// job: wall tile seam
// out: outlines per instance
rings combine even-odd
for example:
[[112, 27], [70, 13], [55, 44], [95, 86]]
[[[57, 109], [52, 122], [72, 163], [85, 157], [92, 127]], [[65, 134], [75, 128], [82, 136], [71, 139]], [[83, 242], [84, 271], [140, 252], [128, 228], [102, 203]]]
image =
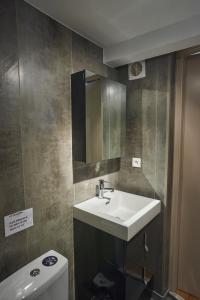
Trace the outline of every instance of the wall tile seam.
[[[18, 1], [14, 0], [15, 12], [16, 33], [17, 47], [18, 67], [18, 71], [19, 89], [19, 95], [18, 99], [19, 111], [19, 116], [20, 136], [20, 143], [21, 153], [22, 173], [22, 179], [24, 204], [24, 209], [26, 209], [27, 208], [26, 203], [25, 183], [24, 166], [24, 150], [22, 140], [23, 135], [22, 128], [22, 114], [21, 95], [21, 82], [20, 63], [20, 49], [19, 34], [18, 15], [17, 2]], [[29, 233], [27, 229], [25, 234], [26, 242], [26, 255], [27, 255], [26, 259], [30, 262], [30, 258], [28, 248], [29, 250], [28, 235]]]

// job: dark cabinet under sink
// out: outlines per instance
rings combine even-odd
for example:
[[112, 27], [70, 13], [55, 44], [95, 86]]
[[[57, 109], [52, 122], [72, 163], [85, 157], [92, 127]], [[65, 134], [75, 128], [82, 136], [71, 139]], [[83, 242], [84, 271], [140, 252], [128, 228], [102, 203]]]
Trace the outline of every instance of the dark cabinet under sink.
[[151, 290], [154, 289], [154, 279], [157, 273], [157, 258], [160, 244], [159, 237], [159, 226], [160, 218], [158, 216], [152, 221], [131, 240], [127, 242], [104, 232], [77, 220], [74, 220], [75, 265], [75, 282], [76, 300], [125, 300], [150, 299]]

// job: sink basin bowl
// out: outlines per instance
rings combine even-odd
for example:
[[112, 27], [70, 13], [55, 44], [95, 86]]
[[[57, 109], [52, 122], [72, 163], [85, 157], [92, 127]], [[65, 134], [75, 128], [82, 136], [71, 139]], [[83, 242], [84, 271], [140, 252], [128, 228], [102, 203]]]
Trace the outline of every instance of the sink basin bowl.
[[111, 198], [110, 204], [107, 199], [100, 199], [97, 197], [92, 198], [74, 206], [74, 218], [96, 228], [106, 232], [119, 238], [126, 241], [129, 241], [143, 228], [160, 213], [161, 209], [161, 204], [159, 200], [154, 199], [145, 197], [116, 190], [113, 192], [105, 193], [105, 196]]

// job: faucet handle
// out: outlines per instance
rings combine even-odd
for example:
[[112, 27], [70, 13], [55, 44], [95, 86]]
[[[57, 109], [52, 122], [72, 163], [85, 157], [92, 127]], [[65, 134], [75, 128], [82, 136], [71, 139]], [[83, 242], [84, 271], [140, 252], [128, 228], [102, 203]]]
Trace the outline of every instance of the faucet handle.
[[99, 179], [99, 182], [102, 183], [107, 183], [112, 184], [112, 182], [104, 180], [105, 179]]

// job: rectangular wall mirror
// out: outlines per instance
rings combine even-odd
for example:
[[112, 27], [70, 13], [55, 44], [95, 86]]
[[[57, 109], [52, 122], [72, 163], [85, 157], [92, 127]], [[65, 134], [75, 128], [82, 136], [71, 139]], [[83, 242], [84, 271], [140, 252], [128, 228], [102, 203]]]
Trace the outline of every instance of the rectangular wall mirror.
[[123, 150], [125, 131], [126, 96], [126, 86], [116, 81], [114, 81], [86, 70], [71, 74], [72, 111], [72, 128], [73, 150], [73, 159], [77, 161], [82, 161], [88, 163], [109, 159], [117, 158], [121, 157]]

